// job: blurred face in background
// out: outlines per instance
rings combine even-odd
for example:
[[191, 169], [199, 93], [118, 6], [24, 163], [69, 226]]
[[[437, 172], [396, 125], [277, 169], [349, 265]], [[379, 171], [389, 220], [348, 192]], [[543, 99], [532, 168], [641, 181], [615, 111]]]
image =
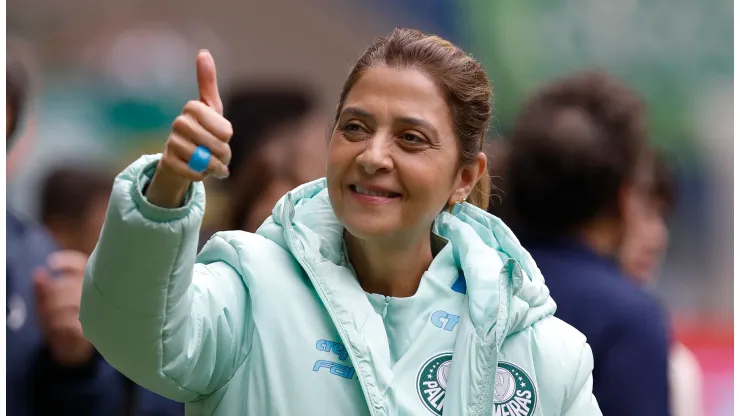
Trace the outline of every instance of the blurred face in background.
[[79, 251], [87, 255], [91, 255], [96, 245], [105, 220], [109, 199], [109, 194], [100, 194], [91, 198], [84, 211], [84, 214], [73, 218], [61, 216], [56, 216], [46, 220], [44, 224], [62, 249]]
[[88, 208], [86, 217], [83, 222], [80, 232], [80, 236], [79, 250], [90, 255], [95, 248], [104, 224], [110, 196], [109, 194], [103, 194], [95, 197]]
[[299, 185], [294, 181], [287, 178], [276, 178], [269, 182], [254, 204], [245, 218], [245, 222], [242, 229], [248, 231], [252, 232], [256, 231], [267, 218], [272, 215], [272, 211], [277, 202], [287, 193]]
[[627, 210], [624, 223], [624, 233], [623, 242], [619, 254], [619, 259], [621, 266], [625, 273], [640, 283], [647, 283], [655, 278], [663, 258], [668, 242], [668, 230], [665, 219], [666, 211], [664, 203], [657, 198], [643, 192], [641, 195], [631, 198], [627, 204]]
[[285, 123], [267, 133], [262, 140], [263, 144], [244, 162], [243, 171], [239, 172], [238, 193], [233, 200], [232, 208], [235, 212], [237, 220], [226, 228], [236, 228], [253, 232], [270, 216], [274, 207], [281, 197], [302, 184], [324, 176], [327, 146], [325, 122], [314, 113], [293, 121]]

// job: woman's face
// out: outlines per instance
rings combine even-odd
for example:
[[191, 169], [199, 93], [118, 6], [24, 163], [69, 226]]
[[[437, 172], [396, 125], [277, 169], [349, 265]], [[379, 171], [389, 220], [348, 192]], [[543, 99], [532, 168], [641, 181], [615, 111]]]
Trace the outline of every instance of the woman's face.
[[458, 169], [458, 151], [449, 109], [441, 92], [432, 80], [420, 71], [413, 69], [396, 69], [380, 66], [365, 71], [347, 96], [331, 138], [327, 166], [328, 191], [333, 208], [339, 220], [352, 235], [361, 239], [415, 238], [428, 232], [433, 220], [449, 201], [461, 199], [467, 195], [477, 179], [476, 168]]
[[628, 206], [628, 211], [625, 217], [625, 233], [619, 257], [622, 269], [631, 277], [641, 283], [647, 283], [655, 277], [668, 242], [668, 231], [665, 221], [662, 204], [654, 198], [644, 196], [632, 198]]

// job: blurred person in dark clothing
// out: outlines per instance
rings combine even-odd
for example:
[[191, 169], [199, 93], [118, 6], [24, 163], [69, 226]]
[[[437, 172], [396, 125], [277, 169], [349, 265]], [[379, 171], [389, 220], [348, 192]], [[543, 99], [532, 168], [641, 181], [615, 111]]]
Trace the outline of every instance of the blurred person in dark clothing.
[[320, 118], [315, 97], [306, 89], [292, 85], [276, 86], [251, 86], [236, 88], [224, 105], [224, 116], [232, 123], [234, 134], [230, 142], [232, 157], [229, 167], [231, 175], [223, 183], [228, 194], [228, 201], [222, 221], [216, 228], [203, 233], [209, 237], [214, 231], [239, 229], [254, 232], [270, 214], [276, 202], [285, 194], [299, 185], [324, 175], [326, 150], [328, 145], [326, 124]]
[[634, 93], [602, 72], [592, 71], [577, 74], [553, 82], [536, 91], [526, 102], [514, 125], [505, 169], [507, 209], [525, 247], [530, 251], [544, 275], [551, 294], [558, 306], [556, 315], [586, 335], [594, 355], [594, 394], [605, 416], [667, 416], [669, 411], [668, 366], [669, 332], [666, 315], [659, 302], [622, 272], [618, 257], [625, 239], [627, 221], [633, 208], [650, 195], [650, 156], [643, 103]]
[[[81, 285], [86, 256], [77, 252], [61, 251], [50, 236], [41, 226], [23, 219], [6, 208], [6, 391], [6, 413], [14, 416], [37, 415], [113, 415], [121, 397], [121, 384], [118, 374], [103, 361], [83, 335], [78, 319]], [[6, 156], [10, 156], [23, 123], [29, 89], [29, 73], [23, 62], [9, 44], [6, 60]]]
[[[84, 264], [96, 245], [104, 222], [114, 178], [101, 169], [63, 167], [52, 170], [43, 181], [39, 200], [41, 221], [61, 249], [77, 252], [84, 255], [81, 260]], [[119, 409], [121, 415], [152, 416], [174, 416], [184, 414], [184, 405], [165, 398], [134, 384], [119, 373], [116, 382], [121, 390], [121, 402]], [[46, 286], [53, 283], [49, 277], [41, 276], [36, 283], [38, 291], [44, 290]]]
[[629, 207], [629, 215], [625, 219], [625, 236], [619, 254], [620, 263], [627, 274], [639, 284], [646, 285], [653, 283], [662, 262], [662, 258], [668, 245], [669, 235], [667, 220], [673, 209], [675, 201], [675, 190], [671, 171], [664, 158], [656, 153], [651, 164], [647, 197], [633, 200], [636, 203]]
[[97, 241], [104, 222], [114, 177], [97, 170], [68, 167], [51, 170], [43, 182], [40, 197], [40, 215], [42, 223], [61, 247], [66, 250], [73, 250], [81, 252], [88, 256], [92, 253]]
[[[623, 270], [639, 285], [653, 285], [669, 242], [669, 230], [666, 222], [674, 207], [676, 195], [671, 170], [665, 159], [657, 153], [652, 164], [649, 196], [645, 198], [635, 199], [625, 219], [625, 236], [619, 254], [619, 261]], [[688, 348], [678, 341], [671, 343], [669, 358], [669, 369], [671, 412], [672, 416], [699, 416], [703, 414], [702, 400], [703, 378], [701, 369], [696, 358]]]

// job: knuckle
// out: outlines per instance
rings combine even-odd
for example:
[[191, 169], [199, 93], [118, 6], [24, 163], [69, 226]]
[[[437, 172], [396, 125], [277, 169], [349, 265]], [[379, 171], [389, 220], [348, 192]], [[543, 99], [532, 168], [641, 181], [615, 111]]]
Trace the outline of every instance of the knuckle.
[[183, 109], [183, 113], [196, 112], [201, 108], [201, 104], [200, 101], [194, 100], [189, 100], [185, 105]]
[[165, 153], [169, 150], [174, 146], [177, 139], [177, 135], [173, 133], [171, 134], [170, 134], [167, 140], [165, 147]]
[[166, 166], [170, 168], [174, 167], [175, 165], [175, 161], [176, 157], [170, 152], [165, 152], [161, 158], [161, 162]]
[[224, 119], [226, 121], [225, 125], [224, 130], [225, 139], [228, 140], [233, 136], [234, 132], [232, 124], [228, 120]]
[[223, 155], [223, 160], [228, 164], [231, 159], [232, 155], [231, 148], [226, 144], [224, 144]]
[[169, 147], [172, 152], [172, 156], [179, 155], [182, 151], [184, 149], [185, 145], [181, 136], [177, 135], [172, 135], [170, 139]]
[[219, 141], [215, 141], [211, 147], [212, 151], [217, 158], [222, 159], [226, 156], [229, 151], [230, 150], [228, 145], [227, 145], [223, 142]]
[[172, 129], [178, 131], [182, 130], [188, 126], [189, 124], [188, 118], [189, 117], [184, 114], [179, 114], [175, 119], [172, 124]]

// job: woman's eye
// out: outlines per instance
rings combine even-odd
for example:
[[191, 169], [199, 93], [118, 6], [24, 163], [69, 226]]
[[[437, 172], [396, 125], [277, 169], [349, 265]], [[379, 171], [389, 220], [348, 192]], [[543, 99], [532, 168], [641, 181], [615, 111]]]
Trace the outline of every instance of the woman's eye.
[[418, 135], [409, 133], [407, 133], [402, 135], [403, 140], [408, 143], [417, 145], [420, 144], [425, 143], [424, 139]]
[[347, 123], [342, 126], [342, 131], [349, 132], [358, 132], [362, 131], [362, 126], [356, 123]]
[[348, 122], [340, 125], [339, 129], [343, 135], [347, 140], [353, 141], [357, 141], [364, 140], [367, 135], [367, 130], [362, 124], [355, 122]]

